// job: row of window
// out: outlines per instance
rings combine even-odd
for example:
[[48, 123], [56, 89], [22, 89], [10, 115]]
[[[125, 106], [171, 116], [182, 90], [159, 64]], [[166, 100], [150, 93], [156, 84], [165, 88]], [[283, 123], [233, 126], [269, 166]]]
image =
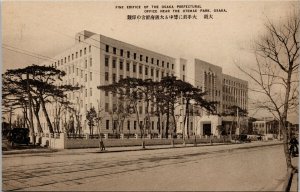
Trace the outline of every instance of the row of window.
[[[112, 82], [117, 82], [117, 76], [114, 72], [112, 75]], [[109, 72], [105, 72], [105, 81], [109, 81]], [[169, 73], [166, 73], [166, 74], [163, 72], [161, 72], [161, 78], [165, 76], [165, 75], [168, 76], [169, 76]], [[159, 78], [159, 70], [157, 70], [156, 73], [156, 78]], [[154, 77], [154, 72], [151, 68], [151, 77]], [[123, 79], [123, 75], [121, 75], [120, 74], [119, 79]], [[144, 74], [147, 75], [148, 75], [148, 73]], [[129, 77], [128, 75], [127, 78]], [[141, 72], [140, 74], [142, 74]], [[171, 75], [173, 75], [172, 73]]]
[[[60, 60], [55, 61], [57, 62], [52, 63], [52, 66], [58, 67], [59, 66], [65, 64], [63, 63], [67, 63], [67, 60], [69, 63], [72, 59], [73, 62], [74, 59], [78, 59], [77, 58], [87, 54], [87, 47], [84, 48], [79, 50], [74, 53], [72, 53], [72, 54], [60, 59]], [[91, 51], [91, 46], [90, 44], [88, 48], [89, 54]]]
[[[119, 69], [122, 70], [124, 69], [124, 63], [121, 59], [119, 62]], [[112, 61], [112, 67], [113, 69], [117, 68], [116, 60], [114, 58]], [[109, 67], [109, 59], [107, 56], [105, 59], [105, 67]], [[128, 71], [129, 72], [131, 67], [129, 66], [131, 66], [129, 62], [126, 62], [126, 71]], [[132, 67], [133, 72], [135, 73], [137, 70], [137, 64], [133, 64]], [[142, 74], [142, 65], [139, 65], [139, 73]], [[148, 75], [148, 67], [145, 67], [145, 74]], [[150, 69], [153, 70], [153, 68]]]
[[233, 88], [234, 87], [223, 86], [223, 93], [233, 94], [235, 95], [239, 95], [243, 97], [247, 96], [246, 95], [246, 91], [244, 90]]
[[245, 84], [240, 83], [233, 81], [225, 79], [223, 79], [223, 84], [225, 84], [238, 87], [238, 88], [242, 88], [247, 89], [247, 85]]
[[[143, 112], [143, 106], [139, 106], [139, 114], [143, 114], [143, 113], [147, 114], [147, 108], [145, 107]], [[111, 112], [109, 107], [109, 103], [105, 103], [105, 112]], [[116, 112], [117, 110], [117, 105], [115, 104], [113, 104], [112, 108], [112, 112]], [[154, 113], [155, 108], [152, 104], [150, 108], [149, 106], [150, 113]], [[105, 95], [108, 96], [108, 92], [105, 92]]]
[[[155, 59], [154, 58], [150, 58], [147, 56], [143, 57], [145, 56], [141, 54], [139, 54], [139, 60], [141, 62], [145, 61], [144, 62], [153, 64], [155, 63]], [[169, 65], [171, 64], [169, 62], [161, 61], [158, 59], [156, 59], [156, 65], [159, 66], [160, 66], [161, 63], [161, 67], [165, 67], [165, 63], [166, 65], [166, 67], [168, 68], [172, 67], [170, 68], [174, 69], [174, 64]], [[130, 54], [132, 53], [129, 51], [126, 52], [126, 56], [129, 60], [130, 59], [138, 60], [138, 58], [137, 53]], [[111, 47], [108, 45], [107, 44], [105, 50], [107, 53], [111, 53], [111, 49], [112, 49], [112, 53], [116, 55], [117, 53], [117, 48], [115, 47]], [[125, 53], [123, 49], [121, 49], [119, 50], [119, 54], [121, 57], [125, 57]]]
[[[83, 78], [84, 76], [84, 82], [92, 81], [93, 79], [93, 73], [91, 72], [89, 72], [89, 77], [88, 79], [88, 75], [86, 72], [84, 75], [83, 70], [79, 70], [77, 67], [76, 74], [77, 77], [79, 75], [79, 71], [80, 71], [80, 78]], [[72, 85], [76, 85], [78, 82], [76, 81], [75, 83], [75, 78], [72, 78], [72, 82], [71, 79], [66, 80], [65, 83], [66, 84]]]
[[[131, 130], [132, 129], [132, 125], [133, 125], [133, 129], [135, 130], [139, 128], [139, 126], [137, 122], [138, 121], [132, 121], [128, 120], [127, 123], [127, 130]], [[117, 121], [114, 121], [106, 120], [106, 126], [105, 126], [107, 130], [110, 128], [110, 123], [111, 125], [113, 130], [116, 130], [117, 128]], [[154, 130], [155, 121], [151, 121], [151, 129]], [[160, 125], [158, 121], [155, 126], [159, 129]], [[164, 123], [162, 123], [162, 125], [161, 129], [164, 130]], [[140, 125], [143, 125], [143, 121], [140, 121]], [[191, 128], [193, 124], [191, 122]]]

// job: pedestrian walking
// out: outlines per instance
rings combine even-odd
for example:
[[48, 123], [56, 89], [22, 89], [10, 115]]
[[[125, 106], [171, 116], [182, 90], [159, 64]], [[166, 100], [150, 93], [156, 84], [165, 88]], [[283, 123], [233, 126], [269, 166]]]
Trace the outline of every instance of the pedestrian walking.
[[105, 151], [105, 146], [103, 140], [100, 140], [100, 149], [101, 151]]

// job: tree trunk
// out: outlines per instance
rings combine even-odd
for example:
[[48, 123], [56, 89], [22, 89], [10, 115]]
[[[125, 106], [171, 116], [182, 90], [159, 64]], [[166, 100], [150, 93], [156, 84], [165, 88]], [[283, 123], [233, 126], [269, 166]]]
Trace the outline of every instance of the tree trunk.
[[185, 124], [187, 128], [187, 138], [189, 138], [189, 99], [187, 99], [186, 102], [186, 108], [184, 122], [184, 126], [185, 128]]
[[44, 113], [47, 123], [49, 130], [50, 133], [53, 133], [53, 128], [49, 117], [46, 109], [44, 100], [43, 100], [42, 96], [39, 96], [41, 101], [42, 109]]
[[170, 111], [169, 102], [167, 102], [167, 116], [166, 129], [166, 138], [168, 138], [169, 130], [169, 115]]
[[288, 75], [286, 83], [287, 86], [286, 91], [284, 105], [284, 109], [283, 114], [281, 120], [283, 137], [284, 149], [285, 156], [286, 158], [287, 168], [292, 168], [291, 158], [290, 156], [288, 143], [289, 145], [289, 143], [286, 124], [287, 119], [287, 115], [289, 103], [289, 98], [291, 86], [291, 78], [293, 69], [290, 66], [289, 68]]
[[29, 126], [30, 124], [29, 129], [30, 135], [33, 140], [34, 145], [35, 144], [34, 141], [34, 128], [33, 119], [32, 104], [32, 96], [30, 90], [29, 84], [28, 82], [29, 78], [29, 74], [27, 72], [27, 90], [29, 105], [29, 121], [30, 119]]
[[34, 112], [37, 122], [38, 133], [43, 133], [43, 129], [42, 129], [39, 117], [39, 112], [36, 110], [34, 110]]

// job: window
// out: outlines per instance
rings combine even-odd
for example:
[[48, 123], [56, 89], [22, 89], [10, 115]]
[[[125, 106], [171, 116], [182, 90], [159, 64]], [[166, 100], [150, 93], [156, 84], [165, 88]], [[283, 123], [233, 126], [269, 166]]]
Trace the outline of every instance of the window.
[[149, 68], [145, 67], [145, 75], [148, 75], [148, 69]]
[[133, 73], [137, 72], [136, 71], [136, 64], [134, 64], [133, 67]]
[[151, 64], [155, 63], [154, 62], [154, 58], [151, 58]]
[[185, 81], [185, 75], [183, 75], [183, 81]]
[[123, 70], [123, 61], [120, 61], [120, 70]]
[[169, 68], [169, 62], [167, 62], [167, 68]]
[[172, 64], [172, 69], [174, 69], [174, 64]]
[[158, 79], [159, 75], [159, 70], [156, 70], [156, 76]]
[[85, 97], [87, 97], [87, 89], [85, 89]]
[[157, 66], [159, 66], [159, 60], [157, 60]]
[[164, 77], [164, 72], [161, 72], [161, 77]]
[[109, 129], [109, 120], [106, 120], [106, 129]]
[[105, 66], [108, 67], [109, 63], [109, 58], [106, 57], [105, 60]]
[[116, 49], [117, 48], [113, 47], [113, 54], [116, 54]]
[[109, 76], [108, 72], [105, 72], [105, 81], [108, 81], [109, 80]]
[[153, 131], [154, 129], [154, 121], [151, 121], [151, 125]]
[[148, 56], [146, 56], [146, 61], [148, 64]]
[[113, 59], [112, 64], [112, 68], [116, 68], [116, 61], [117, 60]]
[[164, 61], [162, 61], [162, 67], [164, 67]]
[[143, 61], [143, 55], [140, 55], [140, 61]]
[[142, 114], [143, 112], [143, 110], [141, 109], [143, 109], [141, 105], [139, 108], [139, 113]]
[[87, 68], [87, 59], [85, 59], [85, 68]]
[[90, 67], [92, 67], [92, 58], [90, 58]]
[[130, 71], [130, 64], [128, 63], [126, 63], [126, 70], [129, 71]]
[[151, 74], [152, 78], [154, 74], [154, 71], [152, 67], [151, 69]]
[[85, 74], [85, 82], [87, 82], [87, 74]]
[[106, 45], [106, 52], [109, 52], [109, 45]]
[[72, 60], [74, 60], [74, 54], [72, 54]]
[[134, 121], [134, 130], [136, 130], [137, 125], [137, 121]]
[[113, 74], [112, 78], [113, 77], [112, 81], [115, 82], [116, 82], [116, 74], [113, 73]]
[[92, 88], [90, 88], [90, 96], [92, 96]]
[[120, 56], [124, 57], [123, 56], [123, 49], [120, 49]]
[[127, 124], [127, 129], [130, 130], [130, 121], [128, 119]]
[[81, 70], [81, 78], [83, 78], [83, 70]]
[[108, 112], [109, 110], [109, 103], [105, 103], [105, 112]]
[[58, 59], [58, 67], [60, 65], [60, 61]]
[[139, 74], [142, 74], [142, 65], [139, 65]]
[[91, 52], [91, 44], [89, 47], [89, 52]]
[[134, 59], [136, 59], [136, 53], [134, 53]]
[[80, 58], [82, 55], [82, 50], [80, 50]]
[[108, 91], [105, 91], [105, 96], [108, 96]]
[[92, 72], [90, 72], [90, 81], [92, 81]]
[[61, 59], [61, 65], [63, 65], [63, 59]]
[[76, 68], [76, 76], [78, 76], [78, 68]]
[[84, 55], [86, 55], [86, 48], [84, 48]]
[[68, 56], [68, 62], [70, 62], [70, 56]]
[[183, 65], [183, 71], [185, 71], [185, 65]]
[[76, 58], [78, 58], [78, 52], [76, 52]]
[[127, 58], [130, 58], [130, 51], [127, 51]]
[[75, 73], [75, 67], [76, 66], [72, 65], [72, 72]]
[[66, 56], [64, 59], [64, 63], [66, 63]]

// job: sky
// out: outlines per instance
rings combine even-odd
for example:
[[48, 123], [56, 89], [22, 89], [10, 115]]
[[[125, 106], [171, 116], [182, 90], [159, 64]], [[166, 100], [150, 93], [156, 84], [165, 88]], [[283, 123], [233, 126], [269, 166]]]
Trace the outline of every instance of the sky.
[[[253, 63], [253, 58], [249, 51], [251, 42], [264, 32], [264, 23], [268, 19], [278, 23], [286, 17], [288, 12], [295, 5], [299, 6], [299, 2], [278, 1], [177, 1], [97, 1], [5, 1], [2, 4], [2, 43], [6, 48], [2, 48], [2, 71], [12, 68], [17, 68], [33, 64], [41, 64], [44, 60], [12, 51], [7, 48], [30, 51], [35, 55], [52, 57], [73, 45], [75, 41], [75, 34], [83, 30], [87, 30], [138, 46], [176, 58], [197, 58], [222, 67], [224, 73], [246, 80], [248, 79], [236, 68], [236, 62], [242, 62], [246, 65]], [[204, 9], [226, 9], [226, 13], [213, 13], [213, 19], [204, 19], [202, 14], [196, 13], [198, 19], [190, 20], [157, 20], [153, 21], [137, 20], [127, 20], [127, 15], [143, 15], [144, 9], [126, 9], [126, 6], [148, 6], [156, 5], [160, 6], [165, 5], [195, 5], [199, 5]], [[123, 9], [117, 9], [116, 6], [125, 6]], [[190, 67], [188, 72], [192, 72], [194, 68]], [[297, 114], [294, 119], [299, 119]]]

